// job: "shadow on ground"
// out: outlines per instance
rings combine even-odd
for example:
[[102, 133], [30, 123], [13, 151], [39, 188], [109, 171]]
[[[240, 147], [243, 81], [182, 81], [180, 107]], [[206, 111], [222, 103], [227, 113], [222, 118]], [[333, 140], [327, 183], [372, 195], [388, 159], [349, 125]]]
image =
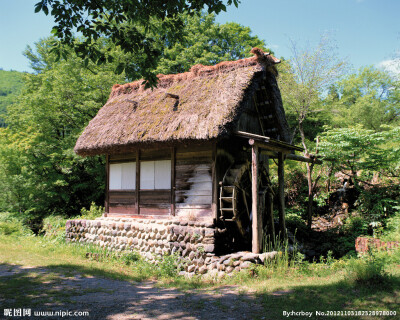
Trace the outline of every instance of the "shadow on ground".
[[[185, 291], [169, 288], [157, 288], [154, 282], [133, 282], [114, 280], [116, 274], [66, 264], [43, 268], [37, 267], [33, 268], [7, 264], [1, 264], [0, 269], [0, 312], [3, 317], [3, 309], [30, 308], [33, 316], [35, 311], [87, 311], [91, 314], [87, 319], [284, 319], [283, 311], [312, 312], [315, 320], [315, 311], [376, 310], [381, 309], [382, 300], [390, 310], [397, 310], [400, 303], [399, 296], [400, 278], [393, 279], [392, 285], [383, 289], [352, 286], [344, 282], [321, 286], [301, 286], [288, 290], [268, 292], [253, 294], [242, 293], [232, 286], [226, 286], [215, 289], [200, 289]], [[306, 319], [305, 315], [291, 316], [290, 319]], [[67, 317], [54, 317], [45, 317], [45, 319], [74, 319]], [[364, 319], [376, 319], [367, 315]]]

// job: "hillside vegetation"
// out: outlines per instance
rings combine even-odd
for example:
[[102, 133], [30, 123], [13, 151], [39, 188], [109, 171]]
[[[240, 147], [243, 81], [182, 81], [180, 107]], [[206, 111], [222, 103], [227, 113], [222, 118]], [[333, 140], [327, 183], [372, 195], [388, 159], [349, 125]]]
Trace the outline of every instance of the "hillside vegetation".
[[[323, 160], [323, 165], [285, 161], [287, 227], [305, 246], [306, 258], [311, 261], [327, 255], [329, 251], [336, 258], [355, 254], [354, 241], [357, 236], [387, 237], [387, 240], [399, 240], [400, 208], [400, 82], [385, 72], [369, 65], [351, 73], [345, 62], [337, 57], [329, 41], [323, 38], [317, 48], [295, 49], [293, 59], [283, 59], [278, 68], [280, 89], [294, 144], [301, 145], [305, 151], [303, 156], [313, 159], [312, 154]], [[44, 219], [57, 216], [67, 219], [76, 215], [84, 208], [89, 208], [92, 202], [103, 206], [105, 182], [104, 156], [80, 158], [72, 151], [77, 139], [88, 123], [106, 102], [113, 84], [136, 80], [114, 72], [122, 61], [133, 59], [131, 54], [126, 54], [109, 39], [98, 39], [97, 45], [119, 58], [96, 64], [79, 56], [69, 46], [63, 46], [61, 57], [52, 50], [53, 38], [48, 37], [24, 52], [36, 74], [25, 74], [22, 92], [22, 73], [1, 71], [1, 82], [5, 98], [11, 99], [21, 92], [17, 101], [8, 111], [7, 128], [0, 129], [0, 212], [9, 212], [37, 234], [42, 232]], [[255, 46], [269, 52], [264, 42], [252, 34], [250, 29], [235, 23], [217, 24], [213, 15], [201, 14], [192, 16], [182, 15], [184, 39], [178, 43], [171, 43], [164, 39], [162, 56], [157, 71], [165, 74], [183, 72], [198, 63], [212, 65], [225, 60], [235, 60], [251, 56], [250, 49]], [[277, 165], [270, 159], [272, 188], [277, 188]], [[333, 229], [323, 226], [318, 222], [329, 217], [338, 221]], [[339, 198], [339, 190], [346, 191], [346, 196]]]
[[23, 86], [23, 81], [24, 73], [16, 71], [10, 71], [0, 70], [0, 127], [3, 127], [5, 125], [5, 121], [4, 117], [7, 112], [7, 107], [14, 103], [16, 99], [21, 91]]

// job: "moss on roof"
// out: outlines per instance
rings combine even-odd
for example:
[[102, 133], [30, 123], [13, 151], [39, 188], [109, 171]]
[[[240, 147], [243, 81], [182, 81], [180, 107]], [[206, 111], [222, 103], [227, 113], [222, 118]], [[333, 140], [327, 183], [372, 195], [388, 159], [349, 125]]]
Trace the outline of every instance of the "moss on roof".
[[90, 122], [76, 143], [75, 152], [81, 155], [91, 155], [111, 152], [125, 146], [146, 143], [188, 140], [207, 140], [215, 138], [227, 133], [227, 125], [233, 122], [236, 118], [245, 95], [255, 76], [259, 72], [279, 61], [271, 55], [267, 55], [255, 47], [252, 51], [255, 57], [229, 62], [223, 62], [213, 66], [194, 65], [190, 72], [173, 75], [159, 75], [159, 81], [156, 89], [145, 89], [141, 80], [123, 85], [115, 85], [106, 104]]

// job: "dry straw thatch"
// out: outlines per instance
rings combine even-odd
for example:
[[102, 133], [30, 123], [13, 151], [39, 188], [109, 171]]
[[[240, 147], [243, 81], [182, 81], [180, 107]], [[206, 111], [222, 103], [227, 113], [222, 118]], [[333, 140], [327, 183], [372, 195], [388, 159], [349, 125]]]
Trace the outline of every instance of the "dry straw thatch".
[[194, 65], [189, 72], [171, 75], [158, 75], [159, 81], [156, 89], [144, 89], [143, 80], [123, 85], [114, 85], [107, 103], [90, 122], [76, 143], [75, 152], [80, 155], [91, 155], [118, 152], [125, 150], [138, 144], [149, 143], [162, 143], [186, 140], [208, 140], [216, 138], [227, 133], [229, 124], [236, 120], [242, 102], [256, 74], [280, 61], [271, 55], [265, 54], [258, 48], [253, 48], [254, 57], [233, 61], [222, 62], [214, 66]]

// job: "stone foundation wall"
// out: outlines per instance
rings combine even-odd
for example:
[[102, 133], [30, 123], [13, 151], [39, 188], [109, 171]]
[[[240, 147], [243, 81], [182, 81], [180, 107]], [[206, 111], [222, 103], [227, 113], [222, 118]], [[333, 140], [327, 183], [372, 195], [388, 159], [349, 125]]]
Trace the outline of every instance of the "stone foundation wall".
[[385, 242], [379, 239], [372, 238], [358, 237], [355, 242], [355, 247], [357, 252], [362, 253], [366, 252], [370, 249], [374, 249], [385, 250], [392, 249], [396, 248], [400, 246], [400, 243], [397, 241]]
[[150, 220], [146, 219], [110, 218], [102, 217], [95, 220], [68, 220], [66, 226], [66, 239], [71, 242], [96, 244], [103, 248], [119, 251], [126, 250], [138, 251], [146, 260], [154, 263], [159, 256], [178, 253], [184, 269], [182, 273], [193, 274], [203, 274], [208, 273], [221, 275], [248, 268], [254, 263], [263, 263], [265, 259], [273, 258], [275, 253], [254, 254], [249, 252], [241, 252], [220, 256], [215, 254], [223, 244], [223, 238], [224, 231], [214, 227], [213, 223], [186, 221], [177, 221], [164, 219]]

